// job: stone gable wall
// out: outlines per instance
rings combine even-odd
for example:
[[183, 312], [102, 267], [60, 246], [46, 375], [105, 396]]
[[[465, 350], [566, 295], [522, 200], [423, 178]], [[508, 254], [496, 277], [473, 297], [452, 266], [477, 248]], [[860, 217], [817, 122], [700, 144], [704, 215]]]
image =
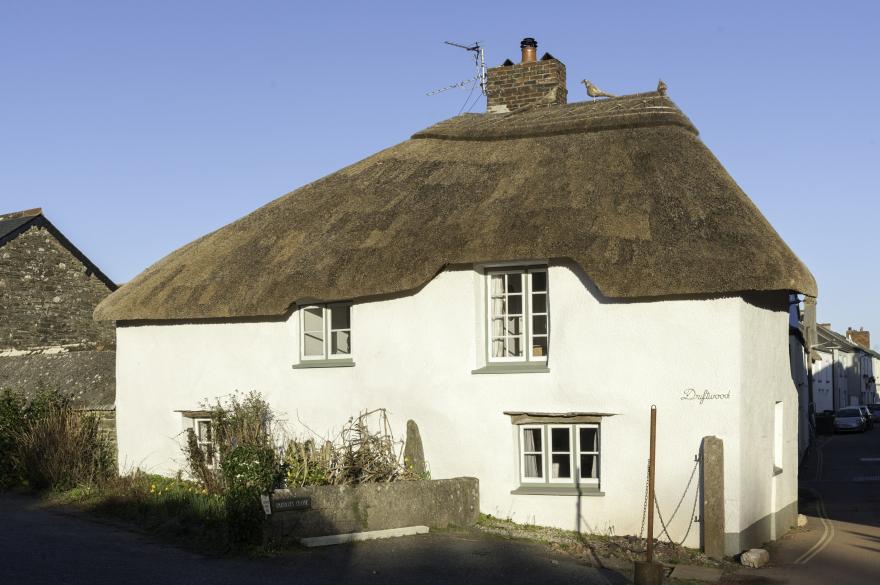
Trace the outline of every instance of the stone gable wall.
[[113, 349], [115, 345], [114, 323], [109, 322], [95, 322], [92, 313], [96, 305], [111, 292], [107, 285], [93, 274], [89, 274], [87, 268], [43, 226], [36, 225], [0, 247], [0, 350], [23, 350], [59, 346], [76, 346], [70, 349]]

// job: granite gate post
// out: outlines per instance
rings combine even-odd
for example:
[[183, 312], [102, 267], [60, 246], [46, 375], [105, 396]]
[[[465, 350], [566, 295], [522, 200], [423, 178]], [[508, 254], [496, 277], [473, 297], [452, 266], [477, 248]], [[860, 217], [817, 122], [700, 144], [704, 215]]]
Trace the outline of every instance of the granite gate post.
[[725, 550], [725, 533], [724, 518], [725, 514], [724, 485], [724, 464], [723, 441], [715, 436], [708, 436], [703, 438], [702, 447], [702, 510], [703, 547], [706, 555], [715, 559], [723, 559]]

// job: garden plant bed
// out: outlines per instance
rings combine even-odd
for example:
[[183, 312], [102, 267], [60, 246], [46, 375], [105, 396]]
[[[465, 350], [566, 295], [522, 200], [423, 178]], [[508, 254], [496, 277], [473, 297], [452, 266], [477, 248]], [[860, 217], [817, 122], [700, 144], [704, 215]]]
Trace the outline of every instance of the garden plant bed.
[[[553, 549], [569, 554], [592, 566], [607, 568], [624, 572], [632, 570], [632, 563], [636, 560], [644, 560], [646, 539], [633, 536], [612, 536], [581, 533], [554, 528], [522, 524], [496, 518], [490, 515], [481, 515], [475, 528], [482, 533], [513, 539], [525, 539], [545, 543]], [[654, 548], [655, 560], [667, 566], [681, 565], [692, 565], [716, 568], [724, 570], [735, 565], [727, 561], [717, 561], [708, 557], [698, 550], [691, 549], [663, 541], [658, 541]]]

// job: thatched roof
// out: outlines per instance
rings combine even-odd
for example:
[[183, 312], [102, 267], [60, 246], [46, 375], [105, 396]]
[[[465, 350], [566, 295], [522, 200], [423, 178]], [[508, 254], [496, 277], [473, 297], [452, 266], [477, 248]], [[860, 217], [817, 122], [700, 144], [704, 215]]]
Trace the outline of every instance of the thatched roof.
[[666, 96], [652, 93], [500, 114], [464, 114], [428, 128], [408, 140], [277, 199], [237, 221], [173, 252], [106, 299], [95, 311], [98, 319], [161, 320], [283, 315], [299, 300], [341, 300], [413, 290], [431, 280], [445, 265], [516, 259], [569, 258], [577, 262], [605, 296], [629, 298], [732, 293], [755, 290], [787, 290], [816, 295], [814, 278], [701, 141], [691, 123]]

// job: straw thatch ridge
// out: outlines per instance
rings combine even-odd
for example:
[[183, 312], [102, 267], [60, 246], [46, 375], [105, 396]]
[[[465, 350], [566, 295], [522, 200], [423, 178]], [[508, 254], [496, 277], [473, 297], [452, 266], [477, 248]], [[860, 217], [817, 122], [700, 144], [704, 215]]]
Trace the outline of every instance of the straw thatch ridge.
[[408, 140], [277, 199], [237, 221], [173, 252], [106, 299], [95, 311], [98, 319], [131, 320], [172, 320], [283, 315], [298, 301], [351, 299], [409, 291], [425, 284], [446, 265], [517, 259], [574, 259], [606, 297], [635, 298], [780, 289], [816, 295], [814, 278], [700, 140], [690, 122], [667, 97], [656, 94], [642, 94], [606, 100], [528, 110], [511, 114], [463, 115], [434, 126]]

